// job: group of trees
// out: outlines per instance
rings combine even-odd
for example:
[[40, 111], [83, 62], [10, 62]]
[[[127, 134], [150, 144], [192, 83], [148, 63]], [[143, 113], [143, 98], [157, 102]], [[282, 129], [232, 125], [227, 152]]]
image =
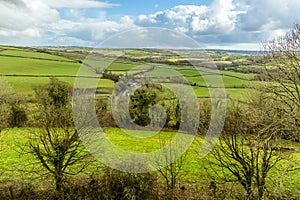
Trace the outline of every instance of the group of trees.
[[115, 82], [118, 82], [119, 80], [119, 75], [114, 74], [110, 71], [105, 70], [102, 74], [102, 78], [107, 79], [109, 79]]
[[299, 142], [300, 132], [299, 114], [300, 104], [300, 58], [299, 54], [300, 50], [300, 24], [295, 24], [294, 28], [285, 35], [265, 43], [265, 59], [272, 61], [260, 72], [260, 76], [264, 77], [269, 82], [265, 84], [259, 84], [256, 88], [259, 92], [251, 98], [247, 105], [241, 106], [234, 105], [229, 109], [221, 138], [217, 143], [211, 142], [211, 145], [215, 145], [211, 153], [207, 158], [210, 164], [207, 170], [214, 179], [223, 183], [230, 182], [238, 182], [244, 189], [248, 199], [263, 199], [265, 190], [267, 192], [267, 181], [269, 177], [269, 173], [281, 160], [285, 159], [288, 154], [283, 152], [288, 149], [279, 146], [278, 139], [286, 139]]
[[281, 116], [281, 117], [286, 119], [286, 125], [283, 129], [282, 134], [286, 139], [292, 139], [299, 142], [300, 140], [299, 130], [300, 122], [300, 59], [299, 55], [300, 47], [300, 24], [296, 23], [293, 28], [285, 35], [277, 38], [270, 41], [265, 44], [266, 56], [272, 61], [273, 69], [267, 66], [264, 70], [263, 73], [267, 78], [276, 84], [268, 84], [267, 87], [263, 87], [263, 92], [268, 94], [276, 102], [274, 105], [277, 109]]
[[[118, 123], [116, 124], [110, 124], [116, 126], [117, 124], [127, 128], [132, 128], [143, 127], [143, 129], [149, 129], [161, 127], [168, 129], [178, 130], [181, 120], [181, 112], [179, 102], [168, 88], [162, 86], [158, 84], [146, 83], [143, 85], [134, 89], [134, 91], [127, 87], [128, 82], [125, 81], [117, 84], [115, 88], [115, 96], [112, 101], [113, 101], [112, 105], [115, 118]], [[111, 115], [111, 112], [102, 112], [107, 116]], [[98, 120], [99, 120], [101, 124], [101, 120], [106, 120], [102, 117], [98, 116]], [[165, 95], [167, 92], [169, 99], [165, 99]], [[105, 99], [100, 101], [105, 102]]]
[[276, 110], [272, 108], [273, 105], [267, 97], [261, 94], [262, 95], [256, 95], [246, 106], [232, 105], [232, 108], [228, 111], [226, 120], [221, 138], [216, 144], [209, 156], [206, 158], [209, 164], [207, 171], [216, 181], [221, 183], [236, 182], [240, 184], [245, 190], [248, 199], [262, 199], [266, 189], [267, 179], [269, 175], [269, 171], [280, 161], [286, 157], [276, 142], [280, 137], [281, 119], [277, 117]]

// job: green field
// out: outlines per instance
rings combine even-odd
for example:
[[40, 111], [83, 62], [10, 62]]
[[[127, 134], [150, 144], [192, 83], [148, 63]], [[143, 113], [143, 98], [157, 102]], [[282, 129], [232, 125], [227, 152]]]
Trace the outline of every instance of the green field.
[[193, 77], [189, 77], [187, 78], [189, 82], [194, 83], [196, 83], [201, 86], [213, 86], [215, 87], [220, 86], [218, 87], [222, 86], [222, 81], [225, 87], [241, 87], [249, 83], [249, 81], [241, 80], [242, 79], [232, 77], [215, 75], [207, 75], [205, 76]]
[[62, 62], [43, 60], [27, 58], [16, 58], [1, 56], [0, 59], [0, 74], [2, 75], [11, 74], [22, 75], [26, 75], [30, 74], [31, 75], [75, 75], [80, 66], [79, 64], [74, 63]]
[[[220, 77], [215, 70], [199, 67], [152, 63], [146, 63], [133, 61], [110, 57], [101, 57], [101, 55], [116, 56], [125, 52], [121, 50], [96, 49], [91, 52], [99, 53], [88, 57], [83, 62], [89, 64], [85, 69], [84, 75], [93, 76], [97, 76], [94, 71], [107, 69], [107, 70], [119, 75], [140, 73], [144, 71], [146, 75], [156, 77], [165, 77], [167, 81], [169, 77], [184, 76], [190, 83], [199, 85], [200, 87], [193, 87], [198, 97], [209, 97], [208, 90], [202, 86], [221, 86], [220, 80], [222, 80], [227, 92], [232, 97], [236, 98], [243, 97], [245, 93], [249, 92], [246, 87], [251, 82], [252, 74], [246, 74], [229, 71], [220, 71]], [[3, 51], [0, 51], [0, 75], [4, 76], [13, 87], [15, 92], [26, 95], [33, 95], [32, 87], [35, 86], [49, 83], [49, 77], [57, 77], [61, 80], [73, 84], [75, 79], [74, 77], [77, 73], [81, 65], [70, 60], [67, 55], [74, 53], [74, 56], [78, 55], [78, 61], [90, 49], [68, 48], [56, 48], [39, 50], [27, 48], [19, 48], [2, 46]], [[126, 50], [125, 55], [138, 59], [145, 56], [153, 56], [155, 57], [164, 56], [163, 50], [158, 53], [149, 51], [135, 50]], [[98, 86], [98, 92], [105, 93], [112, 91], [114, 84], [112, 81], [108, 81], [101, 80]], [[170, 55], [174, 59], [179, 58], [174, 55]], [[46, 51], [49, 53], [40, 53]], [[82, 55], [80, 52], [84, 52]], [[56, 56], [58, 54], [62, 56]]]
[[[46, 77], [33, 77], [35, 78], [29, 77], [22, 77], [10, 76], [5, 78], [7, 81], [12, 87], [13, 91], [19, 94], [27, 95], [31, 95], [34, 93], [33, 88], [37, 86], [44, 85], [50, 83], [50, 78]], [[107, 90], [104, 88], [111, 90], [114, 88], [114, 82], [110, 80], [106, 79], [100, 79], [98, 83], [97, 87], [101, 88], [105, 91]], [[75, 78], [73, 77], [62, 77], [57, 79], [68, 83], [72, 85], [74, 84]], [[91, 79], [78, 78], [80, 81], [80, 79], [89, 83]], [[89, 87], [93, 87], [95, 86], [91, 86]]]
[[[31, 178], [21, 170], [32, 170], [33, 157], [29, 155], [20, 153], [20, 149], [19, 146], [25, 144], [27, 140], [26, 138], [32, 131], [36, 131], [36, 129], [29, 129], [25, 128], [21, 129], [13, 128], [15, 129], [7, 129], [2, 131], [0, 143], [1, 147], [0, 166], [5, 172], [2, 177], [4, 179], [13, 176], [15, 180]], [[141, 153], [146, 153], [153, 152], [159, 148], [160, 139], [158, 138], [164, 137], [169, 140], [175, 136], [176, 132], [161, 132], [149, 138], [139, 138], [131, 136], [117, 128], [110, 128], [105, 130], [105, 137], [111, 141], [115, 146], [126, 151]], [[298, 173], [294, 171], [283, 171], [282, 169], [293, 166], [297, 166], [300, 161], [300, 147], [298, 143], [287, 143], [286, 141], [282, 141], [283, 143], [278, 142], [277, 144], [292, 147], [299, 150], [294, 153], [289, 153], [289, 159], [282, 162], [270, 172], [270, 178], [275, 178], [276, 182], [269, 182], [268, 187], [278, 186], [279, 182], [281, 188], [277, 188], [277, 190], [284, 189], [287, 191], [292, 191], [300, 195], [300, 183]], [[180, 176], [180, 180], [192, 184], [198, 184], [207, 188], [209, 187], [209, 179], [206, 175], [205, 167], [207, 166], [206, 160], [198, 157], [204, 138], [197, 136], [192, 144], [188, 149], [186, 158], [184, 163], [182, 176]], [[129, 133], [144, 135], [150, 134], [146, 131], [129, 131]]]
[[30, 51], [14, 50], [5, 50], [0, 52], [0, 55], [5, 56], [15, 56], [29, 58], [46, 59], [58, 61], [67, 61], [71, 62], [72, 61], [64, 57], [53, 55], [45, 53], [42, 53]]

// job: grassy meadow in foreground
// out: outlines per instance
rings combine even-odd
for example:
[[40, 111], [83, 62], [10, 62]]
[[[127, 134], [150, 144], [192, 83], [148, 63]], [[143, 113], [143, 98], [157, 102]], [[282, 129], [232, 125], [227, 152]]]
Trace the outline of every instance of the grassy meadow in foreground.
[[[32, 174], [30, 173], [32, 169], [37, 170], [34, 166], [35, 160], [32, 156], [22, 153], [20, 147], [26, 143], [28, 135], [33, 131], [37, 131], [37, 129], [23, 128], [14, 128], [1, 131], [1, 161], [0, 165], [4, 172], [1, 179], [8, 179], [13, 176], [16, 180], [20, 179], [27, 180], [25, 179], [31, 180]], [[118, 147], [126, 151], [140, 153], [154, 152], [160, 148], [161, 137], [162, 137], [168, 140], [172, 139], [175, 135], [181, 133], [173, 132], [160, 132], [149, 138], [138, 138], [130, 136], [126, 133], [137, 132], [140, 134], [147, 133], [147, 131], [122, 130], [117, 128], [110, 128], [105, 130], [105, 137]], [[193, 142], [187, 151], [183, 166], [182, 172], [179, 177], [180, 182], [183, 184], [196, 184], [199, 188], [208, 189], [210, 180], [206, 175], [206, 169], [209, 165], [205, 157], [201, 159], [199, 156], [205, 137], [196, 136]], [[297, 172], [293, 171], [283, 170], [295, 166], [297, 166], [300, 161], [300, 151], [294, 152], [287, 152], [288, 158], [270, 172], [270, 178], [277, 181], [269, 182], [268, 188], [277, 188], [276, 191], [279, 192], [283, 190], [291, 191], [300, 195], [298, 188], [300, 188], [300, 181]], [[296, 149], [300, 149], [300, 145], [296, 143], [284, 141], [279, 141], [277, 146], [283, 146]], [[209, 154], [206, 156], [209, 158]]]

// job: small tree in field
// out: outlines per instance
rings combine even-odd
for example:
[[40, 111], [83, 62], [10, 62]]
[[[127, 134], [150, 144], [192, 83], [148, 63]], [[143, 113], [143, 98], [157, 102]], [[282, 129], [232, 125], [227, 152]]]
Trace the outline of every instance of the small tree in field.
[[230, 182], [237, 182], [243, 187], [247, 195], [247, 199], [262, 199], [266, 188], [266, 184], [269, 172], [284, 157], [275, 145], [276, 138], [280, 130], [280, 122], [274, 116], [274, 109], [271, 109], [272, 104], [266, 99], [258, 95], [257, 99], [253, 100], [248, 108], [236, 107], [229, 111], [228, 112], [223, 134], [207, 159], [210, 164], [207, 170], [211, 176], [223, 183]]
[[[172, 143], [170, 142], [172, 138], [172, 137], [165, 135], [164, 135], [160, 133], [159, 140], [160, 145], [161, 153], [157, 154], [156, 161], [156, 166], [158, 169], [158, 173], [162, 176], [165, 181], [165, 185], [167, 190], [167, 195], [171, 198], [173, 198], [174, 190], [178, 183], [178, 180], [183, 170], [184, 163], [186, 162], [186, 155], [187, 155], [183, 150], [182, 146], [181, 146], [175, 142], [176, 143]], [[169, 145], [169, 148], [166, 148], [167, 145]]]
[[24, 125], [28, 118], [27, 117], [27, 113], [26, 113], [24, 108], [22, 107], [21, 106], [21, 98], [16, 95], [15, 94], [11, 100], [10, 105], [11, 112], [10, 113], [10, 127], [22, 127]]
[[37, 124], [38, 128], [33, 130], [27, 145], [29, 154], [32, 154], [45, 171], [51, 174], [55, 182], [55, 189], [60, 197], [62, 194], [63, 185], [67, 175], [75, 175], [81, 172], [86, 167], [88, 163], [87, 159], [89, 155], [85, 149], [84, 149], [79, 137], [78, 133], [74, 128], [73, 124], [70, 100], [71, 94], [69, 85], [56, 79], [51, 79], [51, 83], [45, 86], [41, 87], [35, 89], [40, 111], [38, 115], [39, 119]]
[[24, 125], [24, 124], [27, 120], [27, 115], [24, 109], [24, 108], [21, 107], [22, 99], [19, 95], [14, 94], [12, 89], [8, 82], [3, 78], [0, 77], [0, 88], [1, 92], [0, 97], [0, 130], [7, 127], [20, 127]]

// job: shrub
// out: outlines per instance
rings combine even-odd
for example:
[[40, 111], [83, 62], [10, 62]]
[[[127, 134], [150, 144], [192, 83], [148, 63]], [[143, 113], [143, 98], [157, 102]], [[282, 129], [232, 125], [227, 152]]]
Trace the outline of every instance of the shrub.
[[[125, 200], [134, 199], [152, 199], [151, 197], [153, 194], [153, 188], [156, 178], [153, 174], [149, 173], [130, 173], [119, 171], [108, 167], [104, 169], [104, 174], [101, 178], [100, 182], [101, 181], [100, 185], [101, 190], [100, 199], [121, 199]], [[96, 181], [95, 180], [91, 186], [95, 185]]]
[[1, 181], [0, 184], [0, 199], [5, 200], [12, 199], [16, 200], [45, 199], [51, 199], [50, 197], [52, 194], [49, 196], [48, 191], [44, 191], [35, 189], [32, 185], [24, 182], [16, 181]]
[[17, 105], [13, 105], [11, 108], [10, 125], [12, 127], [22, 127], [27, 120], [28, 118], [27, 119], [27, 114], [23, 108]]

